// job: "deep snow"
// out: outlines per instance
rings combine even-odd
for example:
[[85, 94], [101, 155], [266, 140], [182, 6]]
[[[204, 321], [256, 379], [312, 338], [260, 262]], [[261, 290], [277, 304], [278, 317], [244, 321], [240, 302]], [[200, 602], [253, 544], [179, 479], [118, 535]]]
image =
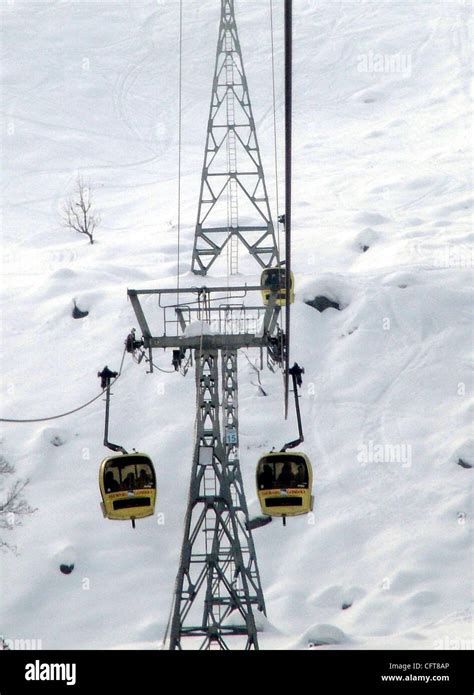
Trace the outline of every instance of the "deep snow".
[[[342, 648], [472, 648], [472, 470], [456, 464], [460, 457], [474, 465], [471, 359], [472, 349], [472, 127], [468, 118], [472, 5], [461, 0], [359, 1], [295, 0], [294, 266], [297, 278], [293, 355], [306, 369], [302, 402], [307, 450], [314, 462], [315, 516], [267, 526], [254, 533], [270, 623], [261, 636], [261, 647], [304, 648], [321, 639]], [[118, 368], [126, 335], [136, 323], [125, 289], [176, 285], [178, 4], [175, 0], [59, 1], [2, 2], [2, 417], [41, 417], [73, 408], [99, 392], [98, 369]], [[161, 373], [151, 375], [128, 359], [113, 392], [111, 438], [149, 453], [158, 466], [158, 517], [131, 525], [102, 520], [96, 474], [104, 451], [102, 400], [75, 416], [48, 423], [3, 426], [1, 452], [30, 482], [28, 500], [39, 510], [8, 536], [21, 554], [0, 556], [0, 634], [9, 639], [41, 640], [43, 648], [156, 647], [162, 638], [169, 613], [180, 548], [191, 461], [194, 412], [194, 379]], [[218, 0], [184, 0], [182, 285], [197, 283], [189, 272], [219, 13]], [[266, 372], [262, 376], [268, 398], [259, 397], [252, 371], [242, 355], [240, 384], [241, 462], [251, 513], [259, 513], [253, 482], [257, 455], [293, 435], [294, 423], [283, 424], [281, 379]], [[236, 0], [240, 33], [269, 191], [274, 203], [269, 15], [267, 3]], [[61, 226], [60, 211], [79, 171], [91, 182], [102, 218], [94, 246]], [[319, 313], [304, 303], [322, 293], [344, 306]], [[282, 60], [282, 10], [275, 9], [277, 68]], [[241, 282], [258, 280], [256, 269], [243, 258]], [[74, 298], [90, 315], [81, 321], [71, 318]], [[279, 133], [282, 129], [282, 79], [277, 80]], [[209, 282], [223, 282], [226, 264], [215, 267]], [[170, 355], [154, 354], [159, 365], [170, 370]], [[75, 570], [66, 577], [58, 565], [74, 562]]]

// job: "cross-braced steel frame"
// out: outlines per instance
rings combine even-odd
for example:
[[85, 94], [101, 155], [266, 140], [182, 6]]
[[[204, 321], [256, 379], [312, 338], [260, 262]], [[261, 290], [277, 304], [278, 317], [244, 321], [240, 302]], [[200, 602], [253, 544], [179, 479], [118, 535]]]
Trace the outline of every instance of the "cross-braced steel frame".
[[197, 410], [196, 438], [180, 565], [178, 573], [170, 638], [170, 649], [182, 649], [183, 638], [197, 638], [196, 647], [203, 649], [228, 649], [228, 637], [244, 636], [246, 649], [258, 648], [258, 644], [253, 605], [263, 603], [257, 571], [251, 572], [257, 560], [246, 561], [240, 540], [238, 512], [234, 505], [231, 472], [227, 463], [227, 448], [221, 437], [219, 418], [219, 355], [217, 349], [200, 354], [197, 350], [195, 356], [196, 368]]
[[[254, 306], [246, 307], [230, 299], [223, 303], [222, 293], [227, 287], [181, 289], [179, 304], [162, 304], [176, 290], [128, 290], [142, 333], [142, 346], [151, 351], [155, 348], [193, 349], [196, 372], [196, 422], [195, 443], [182, 548], [174, 598], [169, 647], [173, 650], [188, 647], [202, 649], [229, 649], [234, 638], [241, 638], [237, 645], [245, 649], [258, 649], [257, 626], [254, 611], [265, 613], [265, 604], [249, 520], [239, 458], [238, 373], [238, 350], [243, 347], [276, 350], [278, 345], [274, 340], [280, 308], [272, 301], [268, 307]], [[163, 312], [164, 335], [152, 336], [140, 298], [146, 299], [147, 295], [158, 295]], [[188, 334], [186, 327], [197, 320], [213, 323], [218, 330], [207, 332], [201, 327], [201, 335]], [[234, 295], [241, 299], [251, 292], [260, 292], [260, 287], [234, 287]], [[178, 324], [181, 334], [172, 336], [165, 334], [170, 323]], [[176, 321], [167, 321], [167, 312], [179, 317]]]
[[258, 142], [235, 16], [234, 0], [221, 0], [221, 16], [203, 167], [192, 263], [192, 269], [195, 274], [205, 275], [230, 241], [230, 249], [228, 263], [229, 274], [236, 274], [238, 267], [238, 242], [240, 241], [262, 268], [269, 267], [279, 261], [278, 250]]

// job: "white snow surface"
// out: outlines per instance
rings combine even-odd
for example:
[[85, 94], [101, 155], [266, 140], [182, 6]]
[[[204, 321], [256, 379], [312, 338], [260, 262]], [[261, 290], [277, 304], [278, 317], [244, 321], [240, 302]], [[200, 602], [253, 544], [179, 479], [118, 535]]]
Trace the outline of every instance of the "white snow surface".
[[[305, 649], [472, 648], [472, 468], [456, 465], [460, 457], [474, 466], [472, 435], [472, 292], [472, 130], [469, 119], [471, 3], [451, 0], [329, 1], [295, 0], [294, 211], [294, 265], [298, 298], [294, 305], [292, 357], [306, 368], [301, 403], [308, 451], [314, 463], [315, 515], [271, 524], [254, 532], [268, 615], [259, 639], [262, 648]], [[126, 288], [175, 287], [177, 266], [178, 10], [177, 0], [58, 1], [2, 1], [2, 417], [40, 418], [73, 409], [100, 391], [96, 373], [106, 365], [118, 370], [126, 335], [136, 322]], [[9, 639], [41, 640], [43, 648], [157, 648], [165, 632], [179, 558], [192, 457], [195, 398], [194, 377], [156, 371], [151, 375], [126, 356], [122, 377], [113, 388], [111, 439], [149, 453], [157, 465], [159, 516], [132, 525], [104, 520], [99, 509], [98, 466], [106, 451], [102, 445], [104, 405], [101, 399], [75, 415], [45, 423], [3, 425], [0, 452], [29, 483], [28, 499], [38, 511], [6, 536], [20, 551], [0, 555], [0, 634]], [[198, 284], [190, 266], [220, 5], [216, 0], [185, 0], [183, 52], [183, 145], [181, 286]], [[254, 484], [255, 463], [261, 453], [294, 437], [294, 420], [283, 421], [281, 376], [262, 373], [267, 398], [259, 396], [254, 373], [242, 355], [240, 363], [241, 463], [251, 515], [259, 513]], [[237, 18], [269, 191], [275, 210], [269, 3], [236, 0]], [[93, 245], [62, 226], [59, 214], [79, 172], [91, 183], [102, 220]], [[278, 137], [283, 135], [282, 3], [275, 3]], [[319, 313], [303, 301], [324, 293], [344, 307]], [[256, 264], [244, 258], [236, 282], [258, 283]], [[225, 258], [206, 279], [206, 285], [226, 281]], [[154, 354], [157, 365], [170, 372], [171, 353]], [[71, 318], [73, 300], [90, 314], [85, 320]], [[71, 575], [60, 574], [59, 564], [75, 563]]]
[[214, 335], [216, 332], [207, 322], [198, 320], [197, 321], [193, 321], [185, 327], [184, 335], [187, 337], [197, 337], [207, 335]]

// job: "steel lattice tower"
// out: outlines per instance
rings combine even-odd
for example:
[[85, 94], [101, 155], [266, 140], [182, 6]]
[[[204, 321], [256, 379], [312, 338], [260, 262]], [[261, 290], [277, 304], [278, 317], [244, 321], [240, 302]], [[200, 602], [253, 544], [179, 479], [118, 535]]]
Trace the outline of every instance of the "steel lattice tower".
[[265, 605], [257, 563], [256, 553], [251, 532], [248, 528], [249, 516], [241, 472], [239, 454], [238, 388], [238, 350], [226, 350], [222, 351], [223, 428], [226, 456], [227, 471], [232, 499], [232, 512], [235, 518], [250, 594], [250, 603], [256, 607], [259, 611], [265, 613]]
[[276, 263], [279, 257], [257, 137], [234, 11], [234, 0], [221, 0], [221, 16], [201, 185], [192, 264], [194, 274], [205, 275], [228, 243], [228, 273], [234, 275], [238, 270], [238, 246], [239, 240], [262, 267], [269, 267]]
[[[196, 374], [196, 408], [195, 441], [182, 547], [170, 621], [169, 648], [227, 649], [231, 648], [258, 649], [255, 612], [266, 613], [264, 600], [239, 460], [238, 353], [242, 348], [265, 350], [272, 361], [283, 364], [279, 323], [280, 308], [274, 299], [265, 306], [242, 303], [247, 295], [261, 299], [260, 285], [233, 287], [241, 301], [222, 300], [229, 287], [203, 287], [181, 288], [179, 304], [166, 300], [176, 295], [176, 289], [127, 290], [141, 330], [143, 338], [137, 342], [132, 334], [128, 341], [131, 353], [138, 348], [149, 351], [149, 361], [153, 368], [152, 349], [174, 349], [177, 370], [187, 350], [193, 351]], [[156, 303], [147, 301], [156, 295], [163, 314], [161, 335], [153, 335], [144, 310], [144, 306], [155, 307]], [[201, 334], [186, 332], [196, 321], [201, 322]], [[206, 324], [213, 329], [208, 333], [202, 329]]]
[[[265, 614], [265, 606], [241, 473], [239, 455], [238, 378], [238, 352], [241, 348], [266, 350], [269, 360], [282, 365], [283, 353], [276, 296], [265, 306], [239, 303], [250, 294], [261, 301], [261, 286], [180, 288], [177, 304], [166, 304], [166, 298], [176, 290], [128, 290], [143, 336], [138, 345], [150, 351], [149, 362], [153, 366], [152, 349], [174, 349], [177, 368], [187, 349], [194, 351], [196, 375], [196, 432], [183, 540], [172, 611], [169, 648], [229, 649], [231, 645], [246, 649], [258, 649], [255, 610]], [[204, 276], [227, 246], [228, 275], [238, 272], [238, 244], [243, 245], [263, 269], [280, 262], [235, 18], [234, 0], [221, 0], [221, 14], [192, 263], [193, 273]], [[163, 314], [163, 335], [152, 335], [140, 299], [146, 300], [147, 295], [158, 295]], [[187, 334], [187, 329], [196, 320], [213, 326], [210, 334]], [[238, 293], [233, 300], [230, 296], [231, 290]]]
[[236, 352], [223, 354], [223, 372], [225, 376], [224, 417], [226, 440], [222, 440], [219, 421], [219, 350], [201, 352], [196, 350], [195, 360], [196, 366], [197, 406], [196, 439], [183, 543], [177, 581], [170, 637], [170, 649], [182, 649], [183, 638], [197, 638], [196, 647], [200, 649], [230, 649], [226, 638], [238, 636], [243, 638], [243, 649], [258, 649], [257, 632], [253, 611], [254, 606], [264, 612], [263, 598], [251, 534], [246, 528], [247, 513], [236, 449], [236, 425], [234, 405], [236, 401]]

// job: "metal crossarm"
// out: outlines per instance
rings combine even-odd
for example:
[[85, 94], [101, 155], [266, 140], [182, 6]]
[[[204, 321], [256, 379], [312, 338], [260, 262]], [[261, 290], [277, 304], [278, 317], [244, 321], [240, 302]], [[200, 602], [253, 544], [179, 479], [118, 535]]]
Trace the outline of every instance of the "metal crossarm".
[[[170, 348], [218, 350], [246, 348], [268, 348], [278, 327], [278, 321], [281, 309], [272, 298], [268, 306], [246, 305], [243, 302], [248, 295], [260, 294], [260, 286], [243, 286], [232, 287], [230, 296], [228, 287], [196, 287], [180, 289], [181, 303], [166, 302], [168, 297], [176, 296], [176, 289], [139, 290], [129, 289], [128, 293], [143, 336], [143, 344], [146, 349]], [[162, 313], [160, 334], [153, 334], [141, 300], [153, 296], [158, 298], [158, 312], [154, 303], [154, 316], [149, 316], [155, 321], [159, 313]], [[196, 320], [209, 321], [212, 332], [205, 334], [187, 334], [187, 328]], [[176, 333], [176, 325], [180, 329]]]

